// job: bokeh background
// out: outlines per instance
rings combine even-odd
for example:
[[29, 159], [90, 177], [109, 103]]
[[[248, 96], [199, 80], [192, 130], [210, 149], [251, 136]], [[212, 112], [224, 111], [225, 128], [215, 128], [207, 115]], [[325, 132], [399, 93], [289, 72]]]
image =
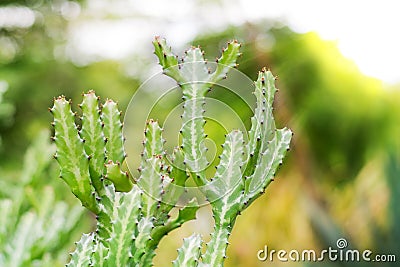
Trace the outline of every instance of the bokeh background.
[[[315, 249], [319, 251], [330, 246], [335, 248], [337, 238], [346, 238], [351, 248], [370, 249], [375, 253], [394, 254], [400, 260], [400, 76], [397, 65], [400, 60], [398, 28], [400, 21], [396, 16], [396, 1], [310, 1], [262, 1], [226, 0], [160, 1], [87, 0], [77, 1], [55, 0], [1, 0], [0, 8], [0, 266], [63, 266], [80, 235], [93, 229], [94, 218], [83, 209], [58, 177], [58, 166], [52, 158], [54, 147], [50, 142], [52, 116], [47, 111], [54, 97], [63, 94], [78, 104], [84, 91], [94, 89], [102, 99], [111, 98], [118, 101], [120, 109], [124, 111], [136, 89], [150, 76], [160, 71], [150, 43], [156, 34], [165, 37], [178, 55], [190, 45], [201, 46], [210, 62], [218, 56], [228, 40], [236, 39], [243, 44], [239, 69], [253, 80], [265, 65], [278, 77], [277, 85], [280, 90], [275, 99], [275, 116], [279, 126], [288, 125], [295, 133], [291, 150], [274, 183], [268, 188], [266, 193], [239, 217], [231, 238], [226, 266], [365, 266], [365, 263], [326, 262], [322, 263], [300, 262], [290, 263], [260, 262], [255, 255], [266, 245], [271, 249]], [[163, 240], [154, 262], [155, 266], [167, 266], [175, 257], [184, 237], [195, 231], [200, 232], [207, 241], [213, 220], [206, 206], [198, 214], [199, 219], [186, 225]], [[369, 266], [398, 266], [398, 263], [370, 263]], [[162, 110], [151, 115], [162, 117]], [[243, 110], [243, 117], [250, 116], [247, 110]], [[211, 135], [219, 129], [209, 128]]]

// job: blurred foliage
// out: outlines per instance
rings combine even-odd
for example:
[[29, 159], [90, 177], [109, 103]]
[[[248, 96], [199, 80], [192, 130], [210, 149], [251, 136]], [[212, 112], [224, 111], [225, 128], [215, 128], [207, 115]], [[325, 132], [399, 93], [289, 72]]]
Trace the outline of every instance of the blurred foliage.
[[[9, 126], [12, 122], [12, 116], [15, 110], [14, 111], [14, 107], [11, 103], [5, 102], [3, 100], [3, 94], [7, 91], [8, 87], [8, 83], [4, 81], [0, 81], [0, 125], [5, 126]], [[2, 148], [2, 143], [1, 134], [0, 136], [0, 152]]]
[[[5, 158], [11, 164], [16, 161], [31, 140], [32, 134], [43, 128], [47, 128], [51, 119], [51, 115], [45, 112], [51, 105], [53, 97], [63, 94], [70, 98], [77, 97], [88, 89], [94, 89], [105, 98], [113, 96], [115, 100], [120, 102], [121, 107], [126, 107], [134, 88], [138, 85], [137, 80], [123, 75], [123, 70], [120, 63], [111, 61], [100, 62], [85, 66], [77, 66], [68, 60], [64, 52], [68, 34], [68, 21], [61, 13], [62, 3], [67, 1], [44, 1], [36, 3], [27, 1], [28, 5], [32, 4], [32, 8], [36, 13], [36, 22], [31, 28], [0, 28], [0, 39], [6, 40], [11, 46], [2, 46], [0, 56], [0, 78], [7, 82], [9, 89], [3, 98], [14, 104], [16, 110], [12, 125], [0, 124], [0, 133], [6, 141], [3, 151], [7, 151], [7, 157], [0, 153], [0, 157]], [[118, 92], [115, 96], [114, 92]]]
[[[297, 34], [278, 22], [264, 21], [257, 24], [246, 24], [214, 33], [203, 33], [193, 41], [192, 45], [201, 45], [210, 61], [221, 52], [215, 48], [222, 48], [228, 40], [236, 39], [243, 44], [242, 52], [246, 54], [246, 60], [239, 61], [239, 69], [254, 80], [259, 69], [267, 65], [278, 77], [279, 92], [275, 101], [277, 126], [289, 124], [295, 133], [294, 147], [277, 180], [263, 197], [240, 217], [231, 238], [232, 245], [228, 250], [227, 266], [264, 266], [268, 263], [257, 261], [256, 252], [266, 244], [273, 249], [322, 249], [335, 244], [337, 238], [346, 237], [353, 247], [374, 249], [375, 252], [398, 253], [400, 213], [397, 203], [400, 199], [399, 182], [400, 91], [397, 85], [387, 89], [380, 81], [361, 74], [355, 65], [341, 55], [334, 42], [322, 41], [315, 33]], [[77, 204], [65, 195], [66, 190], [47, 161], [51, 153], [47, 153], [45, 142], [37, 145], [40, 149], [28, 160], [35, 164], [22, 170], [20, 163], [27, 147], [43, 128], [48, 128], [52, 117], [46, 111], [55, 95], [65, 94], [69, 98], [80, 99], [79, 94], [92, 88], [104, 99], [111, 97], [119, 102], [120, 109], [124, 110], [131, 96], [140, 83], [140, 77], [127, 76], [122, 62], [109, 61], [95, 62], [85, 66], [74, 65], [64, 53], [68, 39], [69, 18], [62, 15], [61, 8], [64, 0], [33, 1], [29, 0], [13, 1], [0, 1], [0, 6], [23, 5], [34, 11], [36, 20], [33, 26], [28, 28], [0, 28], [0, 80], [5, 82], [8, 91], [2, 90], [2, 103], [0, 107], [0, 134], [2, 138], [0, 194], [2, 210], [8, 208], [12, 213], [1, 225], [1, 262], [7, 259], [4, 240], [15, 240], [16, 227], [20, 222], [36, 216], [39, 222], [51, 217], [49, 213], [62, 200], [67, 202], [70, 208], [64, 209], [66, 215]], [[198, 215], [203, 221], [199, 220], [174, 233], [162, 242], [169, 245], [167, 250], [159, 252], [155, 260], [156, 266], [163, 266], [163, 262], [176, 258], [176, 250], [193, 229], [205, 235], [210, 232], [210, 214], [205, 207]], [[248, 127], [250, 112], [239, 100], [216, 88], [210, 94], [233, 107]], [[40, 245], [38, 252], [26, 254], [62, 262], [61, 248], [69, 247], [76, 238], [63, 239], [46, 254], [47, 247]], [[217, 137], [216, 144], [222, 143], [223, 137], [219, 128], [208, 124], [209, 137]], [[157, 64], [155, 58], [135, 61], [131, 68], [142, 69], [146, 63]], [[36, 165], [33, 177], [25, 169]], [[26, 244], [36, 244], [37, 235]], [[74, 234], [82, 231], [83, 226], [73, 230]], [[15, 201], [13, 194], [20, 197], [24, 201]], [[163, 118], [163, 109], [159, 108], [159, 118]], [[273, 266], [281, 266], [277, 261]], [[302, 263], [292, 263], [298, 267]], [[42, 197], [35, 200], [32, 196]]]
[[72, 242], [78, 238], [81, 232], [88, 228], [88, 220], [82, 219], [83, 209], [77, 205], [72, 205], [60, 199], [67, 200], [62, 192], [66, 190], [45, 177], [56, 177], [58, 172], [51, 161], [51, 155], [55, 152], [55, 147], [49, 143], [49, 133], [45, 131], [38, 136], [33, 144], [27, 151], [21, 173], [9, 180], [4, 180], [5, 174], [0, 170], [0, 174], [3, 178], [0, 182], [0, 210], [1, 214], [0, 225], [0, 266], [7, 266], [11, 267], [24, 266], [64, 266], [68, 256], [66, 252], [70, 249]]

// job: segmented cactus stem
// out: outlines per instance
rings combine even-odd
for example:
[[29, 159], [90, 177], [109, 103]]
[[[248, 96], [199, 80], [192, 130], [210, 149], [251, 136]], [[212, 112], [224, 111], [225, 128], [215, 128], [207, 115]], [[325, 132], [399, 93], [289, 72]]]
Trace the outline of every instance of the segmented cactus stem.
[[182, 143], [169, 157], [164, 149], [163, 131], [157, 121], [149, 120], [144, 131], [143, 150], [139, 170], [140, 174], [135, 183], [128, 173], [123, 171], [123, 164], [126, 157], [122, 132], [121, 113], [113, 100], [106, 100], [102, 105], [93, 90], [83, 94], [83, 102], [79, 105], [82, 110], [82, 125], [80, 131], [75, 123], [75, 115], [71, 109], [71, 103], [62, 96], [55, 99], [53, 107], [49, 110], [53, 113], [55, 134], [53, 139], [57, 148], [55, 156], [60, 166], [60, 175], [83, 205], [96, 214], [97, 228], [95, 232], [83, 235], [76, 247], [67, 266], [89, 266], [110, 267], [137, 266], [144, 267], [151, 266], [159, 243], [164, 236], [188, 221], [195, 219], [199, 206], [195, 198], [178, 210], [176, 217], [172, 218], [170, 213], [185, 191], [185, 186], [188, 179], [192, 178], [211, 205], [215, 224], [214, 231], [203, 255], [201, 237], [195, 234], [184, 240], [173, 266], [205, 266], [214, 267], [223, 266], [231, 233], [238, 215], [263, 193], [272, 180], [289, 147], [292, 133], [288, 128], [276, 129], [273, 113], [273, 102], [276, 91], [275, 78], [270, 71], [264, 69], [259, 73], [254, 92], [257, 104], [248, 134], [249, 140], [245, 144], [243, 132], [235, 130], [227, 134], [215, 175], [210, 179], [206, 177], [207, 162], [205, 141], [206, 135], [204, 126], [206, 122], [204, 115], [206, 94], [215, 83], [226, 78], [230, 69], [238, 66], [237, 60], [240, 55], [240, 44], [236, 41], [229, 42], [222, 54], [214, 71], [207, 68], [204, 53], [199, 47], [193, 47], [186, 51], [180, 62], [164, 39], [156, 37], [154, 44], [155, 53], [165, 74], [175, 80], [182, 90], [183, 106], [181, 134]]

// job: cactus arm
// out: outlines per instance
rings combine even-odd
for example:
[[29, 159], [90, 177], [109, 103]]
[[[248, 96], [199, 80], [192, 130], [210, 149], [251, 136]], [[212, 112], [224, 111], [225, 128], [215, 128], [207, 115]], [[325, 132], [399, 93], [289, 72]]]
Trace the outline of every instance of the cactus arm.
[[[241, 169], [243, 164], [244, 146], [243, 133], [237, 130], [235, 130], [226, 135], [226, 139], [223, 145], [223, 151], [220, 156], [220, 162], [218, 166], [212, 182], [213, 186], [212, 187], [216, 188], [214, 191], [218, 192], [220, 198], [216, 200], [215, 205], [213, 206], [217, 207], [222, 204], [218, 202], [223, 200], [228, 197], [231, 201], [235, 202], [240, 200], [241, 194], [237, 194], [242, 190], [243, 186], [242, 173]], [[206, 197], [210, 199], [210, 195]], [[216, 209], [215, 212], [220, 213]]]
[[113, 101], [108, 99], [103, 105], [102, 110], [101, 117], [103, 128], [104, 136], [106, 140], [106, 150], [105, 155], [106, 163], [105, 167], [106, 178], [114, 184], [116, 191], [127, 192], [131, 190], [132, 186], [132, 182], [128, 173], [121, 170], [121, 166], [126, 157], [126, 154], [124, 148], [124, 138], [122, 134], [122, 129], [123, 125], [121, 122], [121, 113], [118, 109], [117, 104]]
[[36, 233], [41, 230], [40, 227], [40, 218], [38, 218], [38, 215], [31, 211], [29, 211], [22, 215], [18, 223], [14, 232], [14, 236], [9, 236], [6, 244], [7, 244], [1, 254], [2, 258], [0, 260], [5, 260], [6, 264], [3, 266], [16, 267], [23, 266], [26, 261], [30, 259], [29, 255], [33, 245], [37, 237], [32, 237], [32, 233]]
[[204, 125], [206, 122], [203, 116], [204, 113], [205, 95], [209, 89], [210, 85], [204, 82], [209, 81], [209, 75], [206, 66], [202, 51], [198, 48], [191, 48], [186, 52], [181, 69], [183, 80], [177, 83], [181, 85], [184, 101], [183, 108], [181, 133], [182, 137], [182, 148], [185, 158], [185, 163], [197, 184], [202, 185], [206, 183], [205, 170], [208, 164], [206, 157], [206, 153], [207, 149], [204, 142], [206, 135], [204, 129]]
[[237, 58], [242, 54], [239, 52], [241, 45], [235, 40], [233, 41], [228, 43], [228, 45], [225, 49], [224, 47], [221, 57], [216, 60], [218, 64], [216, 70], [212, 73], [211, 78], [210, 80], [213, 84], [222, 79], [226, 78], [226, 76], [230, 68], [237, 67]]
[[94, 91], [90, 91], [83, 95], [83, 100], [80, 106], [82, 110], [82, 126], [80, 133], [81, 138], [85, 141], [84, 143], [85, 153], [90, 157], [89, 164], [89, 168], [91, 180], [94, 187], [100, 196], [104, 188], [101, 179], [104, 170], [103, 166], [105, 159], [104, 160], [105, 148], [105, 140], [102, 128], [102, 123], [100, 117], [100, 111], [98, 103], [99, 98], [95, 95]]
[[175, 219], [170, 219], [162, 224], [153, 228], [151, 232], [151, 237], [148, 241], [146, 245], [146, 251], [151, 252], [144, 255], [141, 262], [150, 264], [152, 262], [152, 258], [156, 255], [154, 252], [162, 238], [175, 229], [180, 228], [186, 221], [192, 220], [196, 218], [196, 213], [199, 208], [195, 199], [192, 199], [187, 205], [179, 210], [178, 215]]
[[292, 136], [292, 132], [287, 128], [277, 130], [274, 138], [269, 144], [268, 149], [263, 153], [262, 153], [258, 164], [253, 175], [246, 180], [245, 197], [243, 201], [243, 205], [242, 209], [248, 206], [258, 197], [264, 192], [266, 187], [273, 181], [273, 177], [279, 165], [281, 165], [284, 157], [286, 153], [289, 148], [290, 142]]
[[[232, 188], [234, 189], [223, 197], [211, 203], [215, 220], [215, 230], [207, 247], [206, 253], [203, 257], [203, 263], [213, 266], [222, 266], [225, 257], [228, 240], [230, 234], [237, 216], [241, 212], [261, 194], [272, 180], [274, 174], [278, 166], [281, 164], [290, 143], [292, 132], [286, 128], [278, 130], [276, 129], [272, 111], [272, 107], [274, 96], [276, 89], [274, 85], [275, 79], [270, 72], [263, 69], [255, 83], [255, 94], [257, 101], [257, 105], [254, 116], [252, 119], [253, 125], [249, 132], [249, 142], [246, 147], [247, 164], [243, 174], [237, 166], [241, 166], [239, 156], [236, 163], [233, 159], [239, 154], [243, 155], [245, 152], [240, 145], [235, 150], [235, 144], [239, 145], [243, 143], [243, 139], [234, 138], [233, 132], [227, 137], [221, 157], [220, 165], [218, 167], [215, 177], [217, 181], [224, 181], [213, 185], [217, 189], [212, 191], [218, 192], [222, 188]], [[237, 167], [237, 171], [232, 173], [230, 165]], [[231, 180], [230, 177], [231, 177], [237, 180]], [[235, 188], [234, 183], [238, 183]]]
[[171, 161], [171, 165], [170, 176], [173, 180], [173, 183], [178, 186], [184, 186], [188, 176], [185, 169], [184, 162], [184, 157], [183, 152], [180, 148], [175, 148], [172, 155]]
[[151, 238], [151, 232], [154, 227], [153, 223], [151, 218], [143, 217], [138, 223], [137, 230], [137, 234], [134, 241], [134, 245], [133, 258], [133, 262], [140, 263], [138, 266], [145, 267], [151, 264], [152, 259], [155, 255], [154, 250], [147, 250], [147, 245]]
[[71, 254], [71, 258], [70, 262], [65, 266], [68, 267], [85, 267], [89, 266], [91, 260], [91, 256], [93, 252], [94, 246], [94, 237], [92, 233], [90, 234], [83, 234], [81, 238], [77, 243], [76, 241], [76, 247], [75, 251]]
[[146, 125], [146, 128], [144, 133], [145, 135], [143, 158], [149, 159], [153, 156], [157, 155], [161, 155], [164, 153], [163, 149], [163, 145], [164, 141], [162, 138], [162, 130], [159, 125], [157, 121], [151, 120], [149, 120]]
[[178, 255], [177, 259], [173, 261], [173, 266], [176, 267], [186, 266], [187, 267], [197, 267], [199, 262], [201, 251], [202, 240], [199, 234], [194, 234], [188, 238], [184, 239], [182, 247], [178, 249]]
[[131, 250], [134, 250], [133, 243], [134, 235], [137, 229], [137, 219], [139, 216], [141, 208], [141, 190], [133, 190], [128, 193], [115, 193], [115, 199], [114, 203], [115, 207], [111, 218], [112, 226], [110, 237], [107, 241], [109, 245], [109, 251], [106, 262], [108, 262], [109, 266], [122, 267], [129, 266], [130, 263], [133, 263], [131, 255]]
[[228, 240], [232, 230], [232, 227], [229, 225], [219, 225], [215, 224], [214, 231], [211, 235], [211, 239], [209, 243], [207, 243], [207, 248], [206, 252], [202, 257], [203, 262], [206, 266], [219, 267], [223, 266], [224, 261], [226, 257], [226, 252], [229, 242]]
[[250, 139], [248, 145], [249, 162], [246, 167], [245, 174], [246, 179], [245, 186], [245, 195], [243, 203], [243, 208], [247, 207], [253, 201], [261, 194], [272, 180], [277, 168], [282, 162], [291, 141], [292, 132], [288, 129], [276, 130], [273, 114], [273, 106], [274, 96], [277, 90], [275, 86], [275, 78], [272, 73], [264, 68], [259, 74], [257, 81], [255, 83], [255, 94], [257, 101], [257, 106], [252, 121], [252, 127], [249, 133]]
[[112, 236], [113, 218], [116, 218], [117, 212], [117, 208], [121, 205], [120, 198], [115, 195], [119, 194], [115, 192], [113, 185], [105, 186], [104, 194], [100, 200], [100, 211], [96, 218], [97, 222], [96, 236], [99, 241], [105, 246], [103, 247], [109, 248], [109, 244], [108, 239]]
[[179, 68], [177, 56], [173, 54], [171, 48], [167, 45], [166, 40], [160, 37], [156, 37], [153, 43], [155, 50], [154, 54], [158, 57], [159, 61], [159, 64], [162, 66], [164, 73], [172, 78], [177, 81], [182, 81], [182, 77], [180, 73]]
[[220, 157], [220, 161], [215, 176], [215, 184], [214, 186], [220, 190], [224, 189], [229, 191], [223, 193], [223, 196], [211, 203], [212, 207], [213, 215], [215, 222], [215, 232], [211, 235], [211, 239], [207, 246], [207, 250], [203, 257], [203, 263], [207, 264], [210, 266], [222, 266], [225, 258], [228, 241], [229, 236], [239, 211], [243, 195], [243, 187], [242, 172], [241, 168], [243, 163], [243, 155], [244, 151], [243, 136], [240, 131], [233, 131], [226, 136], [226, 140], [223, 146], [223, 151]]
[[120, 163], [114, 163], [110, 160], [109, 162], [105, 164], [106, 170], [106, 174], [105, 178], [109, 180], [114, 184], [115, 188], [116, 191], [121, 192], [128, 192], [132, 190], [133, 184], [129, 177], [128, 173], [126, 172], [122, 172], [121, 170]]
[[204, 111], [205, 95], [212, 85], [225, 77], [229, 69], [237, 65], [236, 61], [239, 55], [240, 44], [235, 41], [229, 43], [227, 48], [223, 50], [222, 56], [217, 60], [218, 64], [215, 70], [211, 75], [206, 67], [206, 62], [203, 56], [203, 52], [198, 48], [193, 47], [187, 51], [185, 56], [182, 61], [182, 64], [178, 65], [177, 57], [171, 51], [164, 39], [157, 37], [154, 42], [155, 52], [159, 59], [160, 64], [163, 68], [165, 74], [175, 79], [182, 89], [184, 102], [184, 111], [182, 115], [182, 127], [181, 131], [182, 137], [182, 147], [185, 157], [185, 162], [195, 182], [200, 186], [207, 183], [204, 171], [208, 164], [206, 157], [206, 153], [207, 149], [204, 142], [205, 136], [204, 127], [205, 121], [203, 115]]
[[184, 153], [186, 165], [198, 185], [205, 185], [206, 179], [204, 170], [207, 166], [206, 154], [206, 148], [204, 142], [205, 135], [203, 127], [205, 123], [203, 116], [204, 111], [203, 107], [204, 101], [204, 97], [209, 88], [209, 84], [203, 82], [209, 81], [209, 75], [202, 52], [199, 48], [192, 48], [186, 51], [186, 55], [183, 59], [184, 64], [178, 65], [177, 57], [172, 53], [165, 40], [157, 37], [153, 43], [155, 48], [155, 53], [158, 57], [160, 65], [163, 67], [164, 73], [174, 79], [182, 89], [184, 102], [184, 111], [182, 115], [183, 126], [181, 130], [182, 138], [182, 149]]
[[254, 115], [251, 119], [251, 128], [248, 134], [249, 136], [249, 141], [247, 146], [248, 162], [244, 174], [246, 178], [252, 175], [259, 160], [260, 153], [265, 151], [268, 141], [270, 141], [275, 130], [275, 125], [272, 112], [274, 96], [277, 90], [274, 84], [275, 79], [272, 74], [272, 73], [263, 69], [259, 74], [256, 82], [255, 83], [255, 89], [254, 94], [256, 98], [256, 107]]
[[8, 238], [9, 238], [10, 226], [15, 225], [14, 221], [16, 217], [13, 213], [16, 209], [13, 204], [15, 201], [14, 202], [10, 199], [0, 199], [0, 214], [3, 214], [0, 218], [0, 248], [2, 248], [1, 244], [6, 244]]
[[145, 192], [143, 196], [143, 213], [145, 217], [153, 217], [157, 213], [158, 205], [158, 199], [160, 198], [162, 191], [162, 177], [161, 168], [162, 170], [161, 156], [157, 155], [152, 157], [149, 159], [142, 160], [141, 169], [141, 174], [139, 179], [137, 183]]
[[90, 266], [93, 267], [110, 267], [106, 261], [108, 252], [108, 249], [100, 242], [96, 242], [98, 241], [94, 240], [94, 247], [91, 258], [91, 262]]
[[163, 186], [162, 200], [160, 204], [160, 209], [162, 213], [168, 214], [169, 212], [174, 206], [178, 201], [184, 190], [185, 183], [188, 177], [188, 176], [185, 170], [184, 161], [184, 157], [181, 149], [175, 148], [172, 155], [171, 160], [170, 158], [171, 164], [170, 169], [167, 170], [170, 179], [164, 179]]
[[143, 190], [145, 193], [143, 196], [143, 213], [145, 217], [155, 216], [158, 208], [158, 202], [160, 199], [162, 192], [162, 181], [164, 173], [163, 170], [163, 149], [162, 130], [156, 121], [150, 120], [147, 124], [145, 132], [144, 149], [141, 162], [140, 171], [140, 176], [137, 183]]
[[89, 161], [84, 149], [84, 142], [80, 137], [76, 126], [74, 122], [74, 115], [71, 110], [70, 102], [65, 99], [65, 97], [59, 97], [54, 100], [54, 106], [49, 110], [53, 113], [54, 119], [53, 123], [55, 130], [54, 140], [57, 147], [57, 151], [55, 156], [61, 168], [61, 177], [68, 185], [74, 194], [82, 203], [86, 207], [94, 213], [98, 213], [98, 208], [95, 199], [95, 191], [90, 182]]
[[175, 219], [171, 219], [169, 220], [163, 225], [157, 227], [153, 230], [151, 235], [152, 237], [152, 242], [149, 243], [149, 247], [155, 249], [158, 243], [161, 241], [162, 237], [166, 235], [173, 230], [182, 226], [185, 222], [196, 219], [196, 215], [197, 211], [199, 208], [195, 199], [192, 199], [187, 205], [179, 210], [178, 215]]
[[115, 163], [120, 163], [122, 164], [126, 156], [124, 149], [124, 138], [122, 134], [122, 128], [123, 126], [120, 119], [121, 113], [118, 109], [117, 104], [111, 100], [107, 100], [103, 105], [101, 118], [103, 123], [103, 129], [104, 135], [107, 141], [106, 144], [106, 154], [107, 160], [111, 160]]
[[257, 105], [261, 107], [261, 114], [257, 114], [258, 118], [257, 119], [260, 125], [261, 129], [261, 137], [263, 141], [261, 147], [261, 151], [265, 151], [268, 147], [268, 143], [273, 137], [276, 129], [275, 122], [273, 115], [273, 107], [274, 97], [277, 90], [275, 86], [275, 78], [272, 73], [264, 68], [259, 74], [258, 78], [255, 84], [255, 93], [257, 100]]

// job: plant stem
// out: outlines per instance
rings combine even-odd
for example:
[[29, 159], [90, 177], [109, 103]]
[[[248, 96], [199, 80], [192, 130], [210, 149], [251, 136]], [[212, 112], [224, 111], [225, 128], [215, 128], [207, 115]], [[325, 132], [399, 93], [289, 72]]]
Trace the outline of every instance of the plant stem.
[[203, 263], [207, 264], [207, 266], [211, 266], [216, 267], [223, 266], [224, 261], [226, 257], [226, 251], [229, 243], [228, 240], [232, 229], [232, 225], [228, 223], [222, 224], [216, 224], [215, 226], [214, 233], [211, 234], [211, 239], [209, 243], [207, 243], [207, 249], [203, 257]]

